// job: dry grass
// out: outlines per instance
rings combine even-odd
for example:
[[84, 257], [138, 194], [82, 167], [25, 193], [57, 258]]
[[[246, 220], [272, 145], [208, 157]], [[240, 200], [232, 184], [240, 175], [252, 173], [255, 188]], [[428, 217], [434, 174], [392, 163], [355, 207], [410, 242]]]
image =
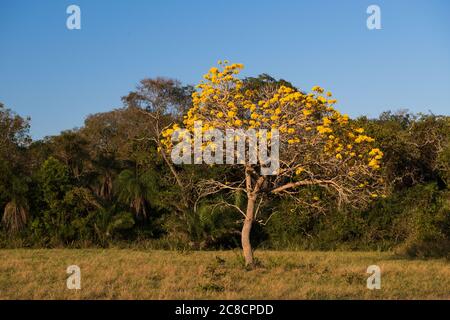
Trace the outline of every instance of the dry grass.
[[[261, 260], [259, 268], [248, 271], [243, 269], [239, 251], [192, 252], [148, 251], [111, 249], [103, 250], [28, 250], [0, 250], [0, 299], [7, 299], [450, 299], [450, 263], [444, 260], [411, 260], [395, 259], [390, 253], [362, 252], [287, 252], [259, 251], [256, 256]], [[366, 285], [366, 268], [373, 264], [380, 265], [382, 272], [382, 290], [367, 290]], [[66, 267], [74, 264], [81, 268], [81, 290], [69, 290], [66, 286]]]

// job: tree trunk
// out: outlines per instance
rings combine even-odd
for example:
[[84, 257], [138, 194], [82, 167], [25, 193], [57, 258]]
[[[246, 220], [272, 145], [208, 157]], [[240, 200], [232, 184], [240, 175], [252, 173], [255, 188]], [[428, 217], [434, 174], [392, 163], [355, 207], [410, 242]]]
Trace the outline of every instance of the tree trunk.
[[251, 245], [250, 240], [250, 234], [254, 217], [254, 208], [256, 200], [256, 196], [252, 195], [248, 197], [247, 203], [246, 218], [245, 218], [242, 230], [241, 237], [242, 248], [246, 266], [253, 266], [253, 254]]

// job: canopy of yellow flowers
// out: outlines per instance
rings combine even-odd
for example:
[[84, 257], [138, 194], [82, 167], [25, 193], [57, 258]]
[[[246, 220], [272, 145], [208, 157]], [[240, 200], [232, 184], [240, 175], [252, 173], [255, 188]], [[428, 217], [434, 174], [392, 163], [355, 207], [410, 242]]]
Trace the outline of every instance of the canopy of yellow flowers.
[[[374, 139], [364, 134], [364, 129], [354, 126], [349, 120], [348, 115], [343, 115], [334, 108], [337, 101], [333, 99], [331, 93], [318, 86], [313, 87], [311, 93], [305, 93], [291, 87], [281, 86], [270, 89], [261, 88], [256, 90], [246, 89], [244, 82], [236, 77], [243, 68], [243, 64], [231, 64], [219, 61], [218, 66], [210, 69], [192, 96], [193, 105], [184, 117], [183, 124], [188, 131], [194, 132], [194, 121], [202, 121], [202, 131], [213, 129], [278, 129], [280, 133], [280, 142], [285, 145], [287, 150], [299, 148], [303, 145], [314, 143], [322, 149], [322, 153], [339, 162], [359, 161], [372, 170], [380, 169], [380, 162], [383, 156], [383, 152], [377, 148], [372, 147]], [[171, 134], [180, 127], [176, 124], [163, 132], [162, 143], [169, 151], [172, 147]], [[298, 166], [294, 172], [300, 176], [304, 171], [302, 167]]]

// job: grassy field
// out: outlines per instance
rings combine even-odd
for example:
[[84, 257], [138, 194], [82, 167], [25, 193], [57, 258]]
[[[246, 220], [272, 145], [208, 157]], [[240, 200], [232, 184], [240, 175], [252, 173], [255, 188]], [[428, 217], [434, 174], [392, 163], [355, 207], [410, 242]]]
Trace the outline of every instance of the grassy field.
[[[412, 260], [398, 259], [388, 253], [366, 252], [289, 252], [260, 251], [255, 254], [260, 262], [255, 270], [244, 270], [239, 251], [189, 252], [155, 251], [110, 249], [102, 250], [93, 249], [85, 250], [66, 249], [56, 250], [21, 250], [0, 250], [0, 299], [7, 299], [450, 299], [450, 262], [443, 260]], [[70, 265], [78, 265], [81, 269], [81, 290], [69, 290], [66, 286], [66, 268]], [[374, 264], [381, 267], [381, 290], [370, 290], [366, 289], [367, 267]]]

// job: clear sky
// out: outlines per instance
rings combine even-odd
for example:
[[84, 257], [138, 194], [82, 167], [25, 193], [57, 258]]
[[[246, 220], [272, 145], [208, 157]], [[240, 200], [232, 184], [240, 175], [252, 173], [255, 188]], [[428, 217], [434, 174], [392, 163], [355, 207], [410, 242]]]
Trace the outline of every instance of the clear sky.
[[[259, 1], [117, 0], [0, 0], [0, 101], [21, 115], [32, 117], [31, 134], [36, 139], [81, 125], [88, 114], [110, 110], [121, 105], [120, 97], [133, 89], [140, 79], [147, 77], [164, 76], [176, 78], [185, 83], [196, 84], [205, 72], [221, 58], [245, 64], [244, 76], [265, 73], [288, 80], [301, 89], [308, 90], [314, 85], [320, 85], [333, 92], [338, 101], [338, 109], [353, 116], [364, 115], [374, 117], [384, 110], [407, 108], [415, 112], [431, 112], [450, 115], [450, 0], [370, 0]], [[66, 25], [66, 9], [71, 3], [81, 7], [81, 30], [67, 30]], [[381, 9], [382, 30], [368, 30], [366, 26], [367, 6], [377, 4]]]

